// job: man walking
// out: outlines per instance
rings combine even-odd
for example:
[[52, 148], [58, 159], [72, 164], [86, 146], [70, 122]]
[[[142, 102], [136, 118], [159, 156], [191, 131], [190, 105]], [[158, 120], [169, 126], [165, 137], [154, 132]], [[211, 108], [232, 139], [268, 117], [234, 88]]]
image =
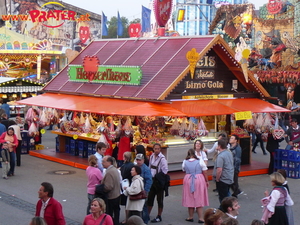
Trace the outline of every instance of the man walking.
[[155, 197], [156, 195], [158, 206], [158, 213], [156, 217], [150, 222], [154, 223], [163, 221], [161, 216], [163, 211], [163, 209], [164, 189], [165, 188], [161, 186], [158, 176], [160, 174], [166, 175], [168, 171], [168, 165], [167, 161], [165, 157], [161, 152], [161, 145], [157, 143], [156, 142], [153, 146], [153, 151], [155, 152], [151, 155], [149, 163], [149, 168], [151, 169], [151, 173], [153, 181], [148, 197], [148, 210], [149, 216], [153, 207]]
[[37, 203], [35, 216], [38, 216], [44, 218], [47, 223], [47, 225], [64, 225], [66, 224], [63, 213], [61, 204], [55, 199], [53, 198], [53, 194], [54, 190], [52, 184], [51, 184], [47, 182], [43, 182], [38, 192], [39, 197], [40, 199]]
[[104, 186], [104, 190], [107, 194], [107, 204], [106, 213], [110, 215], [113, 219], [114, 223], [114, 225], [119, 225], [120, 209], [120, 191], [121, 193], [120, 184], [120, 175], [117, 168], [113, 166], [114, 158], [110, 156], [105, 156], [102, 160], [103, 167], [106, 169], [105, 175], [101, 182]]
[[[149, 168], [144, 162], [144, 155], [142, 154], [137, 154], [136, 157], [136, 161], [137, 165], [141, 168], [141, 172], [140, 176], [143, 177], [144, 185], [144, 189], [148, 194], [149, 192], [153, 182], [152, 181], [152, 177], [151, 172]], [[142, 218], [145, 224], [149, 224], [148, 223], [150, 219], [148, 211], [147, 203], [147, 199], [145, 199], [145, 202], [142, 213]]]
[[97, 158], [97, 161], [98, 167], [103, 174], [103, 169], [102, 160], [105, 154], [107, 148], [106, 144], [102, 142], [98, 142], [96, 145], [96, 153], [94, 154]]
[[233, 161], [233, 157], [231, 152], [227, 150], [227, 144], [225, 140], [224, 139], [220, 139], [219, 141], [218, 139], [218, 147], [219, 153], [215, 161], [213, 172], [213, 176], [216, 181], [216, 185], [218, 191], [219, 199], [220, 204], [224, 198], [228, 196], [230, 186], [233, 182], [234, 170]]
[[230, 148], [231, 153], [232, 151], [234, 162], [234, 182], [231, 186], [232, 192], [233, 190], [232, 196], [236, 197], [236, 199], [238, 195], [242, 193], [242, 192], [239, 187], [238, 178], [239, 173], [240, 171], [241, 159], [242, 151], [240, 146], [238, 142], [239, 141], [239, 137], [237, 136], [238, 135], [232, 134], [229, 140]]

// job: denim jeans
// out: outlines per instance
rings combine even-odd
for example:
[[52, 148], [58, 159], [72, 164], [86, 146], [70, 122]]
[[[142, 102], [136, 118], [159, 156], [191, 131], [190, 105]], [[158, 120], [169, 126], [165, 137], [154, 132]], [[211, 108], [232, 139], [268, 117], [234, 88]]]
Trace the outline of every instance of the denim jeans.
[[90, 210], [92, 201], [95, 197], [96, 196], [92, 194], [88, 194], [88, 202], [87, 211], [87, 215], [89, 215], [90, 214]]
[[148, 211], [147, 200], [148, 199], [145, 199], [145, 203], [143, 207], [142, 214], [142, 218], [145, 224], [149, 224], [148, 223], [150, 219]]
[[9, 153], [10, 155], [10, 169], [8, 173], [8, 175], [13, 175], [14, 173], [15, 166], [16, 156], [15, 152], [11, 152]]

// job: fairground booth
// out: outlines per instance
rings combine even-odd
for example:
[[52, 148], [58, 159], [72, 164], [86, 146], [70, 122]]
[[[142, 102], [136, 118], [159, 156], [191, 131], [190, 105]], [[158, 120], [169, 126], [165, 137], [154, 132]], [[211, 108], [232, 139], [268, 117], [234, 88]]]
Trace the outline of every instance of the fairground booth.
[[[272, 104], [265, 100], [272, 98], [252, 74], [248, 74], [234, 58], [234, 53], [221, 37], [212, 35], [197, 37], [165, 37], [151, 38], [102, 40], [94, 41], [86, 48], [49, 83], [43, 89], [43, 94], [19, 101], [20, 104], [59, 109], [65, 113], [60, 128], [53, 132], [57, 134], [57, 152], [85, 157], [93, 153], [93, 148], [98, 140], [106, 140], [114, 149], [116, 136], [123, 131], [133, 145], [141, 144], [145, 145], [150, 153], [152, 144], [156, 142], [161, 143], [169, 164], [169, 170], [180, 170], [182, 161], [186, 156], [188, 149], [192, 148], [195, 139], [201, 139], [207, 149], [212, 146], [220, 132], [225, 132], [229, 135], [233, 133], [238, 134], [241, 138], [240, 143], [243, 149], [242, 164], [251, 164], [250, 143], [250, 137], [239, 121], [252, 118], [252, 113], [264, 113], [285, 112], [289, 110]], [[109, 123], [115, 128], [107, 128]], [[34, 151], [30, 154], [42, 154]], [[113, 121], [107, 121], [107, 116]], [[45, 155], [47, 150], [43, 150]]]

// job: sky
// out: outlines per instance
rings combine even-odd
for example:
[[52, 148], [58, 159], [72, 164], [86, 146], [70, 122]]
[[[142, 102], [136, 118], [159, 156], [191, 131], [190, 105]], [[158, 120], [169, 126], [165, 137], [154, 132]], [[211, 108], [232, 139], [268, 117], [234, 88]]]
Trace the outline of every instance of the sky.
[[[126, 17], [130, 21], [131, 21], [137, 18], [141, 18], [141, 15], [142, 5], [148, 8], [150, 8], [150, 4], [151, 0], [62, 0], [62, 1], [87, 10], [95, 13], [100, 14], [103, 12], [107, 17], [109, 21], [112, 16], [117, 16], [117, 12], [119, 11], [121, 17]], [[257, 9], [264, 4], [268, 2], [268, 0], [248, 0], [250, 4], [251, 3], [255, 4], [255, 8]], [[175, 2], [175, 0], [172, 1]]]

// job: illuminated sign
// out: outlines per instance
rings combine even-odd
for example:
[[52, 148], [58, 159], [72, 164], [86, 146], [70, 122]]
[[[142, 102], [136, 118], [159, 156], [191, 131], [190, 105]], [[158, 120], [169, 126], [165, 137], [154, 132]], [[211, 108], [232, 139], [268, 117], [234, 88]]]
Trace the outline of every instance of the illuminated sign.
[[[10, 21], [8, 20], [17, 21], [32, 21], [33, 23], [38, 22], [45, 26], [49, 28], [56, 28], [61, 26], [64, 24], [64, 20], [67, 20], [79, 22], [86, 21], [90, 21], [89, 17], [90, 15], [89, 14], [83, 15], [78, 16], [80, 17], [76, 17], [76, 13], [75, 11], [67, 10], [49, 10], [45, 11], [37, 10], [31, 10], [30, 12], [29, 10], [29, 15], [21, 15], [23, 14], [15, 15], [2, 15], [2, 20], [5, 21]], [[51, 20], [62, 21], [60, 24], [53, 26], [43, 23], [48, 21]], [[64, 8], [64, 7], [65, 6], [60, 3], [56, 2], [48, 2], [44, 4], [40, 7], [42, 8], [47, 5], [54, 4], [54, 5], [58, 5]]]
[[224, 81], [209, 81], [205, 80], [205, 81], [198, 82], [190, 81], [186, 81], [185, 84], [185, 89], [217, 89], [223, 89], [224, 87]]
[[140, 81], [142, 77], [142, 72], [140, 66], [115, 66], [105, 65], [97, 66], [96, 70], [92, 71], [86, 71], [83, 65], [69, 65], [69, 69], [68, 72], [70, 81], [80, 82], [103, 83], [115, 84], [130, 85], [140, 85]]
[[245, 112], [240, 112], [234, 113], [235, 115], [235, 120], [241, 120], [252, 119], [252, 112], [250, 111], [243, 111]]
[[216, 99], [229, 98], [233, 98], [233, 95], [231, 94], [221, 94], [219, 95], [202, 95], [186, 96], [182, 96], [182, 99], [203, 99], [201, 100], [210, 99]]

